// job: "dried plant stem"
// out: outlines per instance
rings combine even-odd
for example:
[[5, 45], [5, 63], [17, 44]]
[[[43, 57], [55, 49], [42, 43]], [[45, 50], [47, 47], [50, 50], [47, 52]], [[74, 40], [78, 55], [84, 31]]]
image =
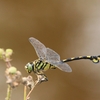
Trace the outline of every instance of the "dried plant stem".
[[10, 61], [7, 61], [6, 64], [7, 68], [11, 67], [11, 65]]
[[32, 89], [31, 89], [26, 98], [28, 98], [25, 100], [29, 100], [30, 96], [30, 95], [35, 87], [38, 83], [37, 81]]
[[12, 90], [10, 85], [8, 85], [7, 92], [7, 96], [5, 100], [11, 100], [11, 90]]
[[30, 91], [27, 96], [27, 98], [26, 96], [27, 100], [29, 100], [30, 96], [30, 95], [32, 92], [35, 86], [30, 90]]
[[[10, 85], [8, 85], [7, 92], [7, 96], [5, 100], [11, 100], [11, 93], [12, 89]], [[7, 68], [10, 68], [11, 66], [10, 60], [6, 61], [5, 59]]]
[[27, 100], [26, 95], [27, 88], [28, 87], [24, 86], [24, 100]]

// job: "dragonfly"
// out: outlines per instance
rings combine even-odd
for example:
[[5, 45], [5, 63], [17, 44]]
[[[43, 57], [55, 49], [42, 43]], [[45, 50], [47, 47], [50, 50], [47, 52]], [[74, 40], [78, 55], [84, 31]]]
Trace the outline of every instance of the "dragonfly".
[[100, 59], [100, 55], [98, 56], [82, 56], [74, 57], [62, 60], [60, 59], [60, 55], [58, 53], [51, 49], [47, 47], [37, 39], [33, 37], [30, 37], [29, 40], [30, 44], [31, 43], [35, 50], [38, 57], [39, 58], [35, 60], [30, 62], [25, 65], [25, 68], [28, 74], [29, 73], [33, 72], [38, 76], [39, 76], [38, 80], [40, 81], [38, 82], [48, 81], [47, 76], [43, 73], [46, 71], [50, 69], [55, 69], [57, 68], [65, 72], [72, 72], [72, 69], [71, 68], [66, 62], [74, 61], [75, 60], [88, 59], [92, 61], [94, 63], [98, 63]]

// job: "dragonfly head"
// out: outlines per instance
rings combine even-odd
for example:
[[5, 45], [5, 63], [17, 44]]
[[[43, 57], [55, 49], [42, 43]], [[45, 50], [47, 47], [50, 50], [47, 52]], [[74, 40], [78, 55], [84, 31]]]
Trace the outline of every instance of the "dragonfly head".
[[27, 63], [25, 67], [25, 70], [28, 72], [26, 73], [31, 73], [33, 70], [34, 65], [33, 62], [29, 62], [31, 63]]

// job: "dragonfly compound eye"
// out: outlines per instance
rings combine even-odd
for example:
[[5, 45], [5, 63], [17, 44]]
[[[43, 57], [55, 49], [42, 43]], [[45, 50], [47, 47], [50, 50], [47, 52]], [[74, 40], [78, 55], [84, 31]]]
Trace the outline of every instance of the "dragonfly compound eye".
[[31, 73], [33, 70], [34, 64], [32, 63], [28, 63], [27, 65], [26, 63], [25, 70], [28, 72], [26, 73]]

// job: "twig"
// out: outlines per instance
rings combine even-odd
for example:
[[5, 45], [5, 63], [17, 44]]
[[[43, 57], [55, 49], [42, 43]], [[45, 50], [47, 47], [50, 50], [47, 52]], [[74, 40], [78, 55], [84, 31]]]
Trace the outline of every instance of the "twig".
[[12, 66], [10, 62], [11, 60], [12, 59], [8, 59], [6, 58], [5, 60], [7, 68], [11, 67]]
[[28, 98], [25, 100], [29, 100], [30, 96], [30, 95], [32, 92], [34, 88], [35, 87], [33, 87], [28, 94], [26, 98]]
[[27, 89], [25, 85], [24, 88], [24, 100], [28, 100], [26, 98], [26, 91]]
[[11, 63], [10, 62], [6, 62], [6, 64], [7, 68], [11, 67]]
[[10, 100], [11, 98], [11, 90], [12, 90], [10, 85], [8, 85], [7, 92], [7, 96], [5, 100]]
[[29, 100], [30, 96], [30, 95], [35, 87], [38, 83], [37, 80], [33, 88], [31, 89], [26, 98], [28, 98], [25, 100]]

